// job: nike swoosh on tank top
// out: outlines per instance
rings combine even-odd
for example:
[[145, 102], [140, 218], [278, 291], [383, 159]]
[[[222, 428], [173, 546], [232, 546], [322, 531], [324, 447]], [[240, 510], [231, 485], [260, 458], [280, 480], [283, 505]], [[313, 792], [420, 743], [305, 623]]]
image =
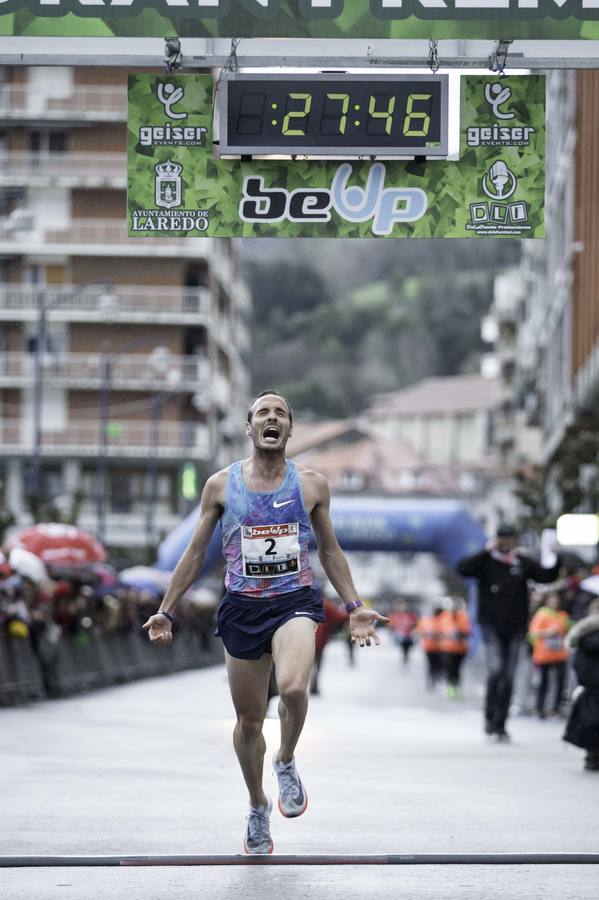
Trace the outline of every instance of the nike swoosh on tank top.
[[257, 598], [267, 598], [285, 594], [313, 585], [313, 573], [309, 561], [308, 550], [311, 534], [311, 523], [303, 499], [299, 474], [295, 464], [288, 459], [285, 478], [279, 488], [271, 492], [259, 492], [249, 489], [244, 482], [241, 462], [234, 463], [229, 470], [224, 511], [222, 516], [223, 550], [227, 565], [225, 584], [227, 591]]

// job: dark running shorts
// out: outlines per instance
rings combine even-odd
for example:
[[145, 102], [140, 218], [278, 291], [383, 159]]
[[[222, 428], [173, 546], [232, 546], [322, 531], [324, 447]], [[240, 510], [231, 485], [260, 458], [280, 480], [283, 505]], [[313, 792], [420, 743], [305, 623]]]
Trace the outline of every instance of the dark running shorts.
[[317, 588], [307, 587], [296, 591], [266, 599], [249, 599], [240, 594], [226, 593], [221, 602], [217, 612], [217, 624], [215, 635], [221, 637], [228, 653], [233, 657], [241, 659], [258, 659], [264, 654], [272, 652], [271, 643], [274, 633], [284, 624], [291, 619], [302, 616], [317, 622], [324, 622], [324, 614], [322, 596]]

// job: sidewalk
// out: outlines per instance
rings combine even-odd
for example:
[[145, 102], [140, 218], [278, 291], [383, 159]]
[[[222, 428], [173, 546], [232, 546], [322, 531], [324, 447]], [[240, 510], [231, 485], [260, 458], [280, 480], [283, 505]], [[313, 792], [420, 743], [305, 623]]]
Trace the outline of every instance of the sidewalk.
[[[597, 805], [599, 777], [582, 771], [582, 753], [560, 741], [563, 723], [515, 717], [509, 722], [514, 741], [508, 746], [491, 743], [482, 735], [481, 686], [467, 680], [464, 700], [457, 702], [424, 691], [423, 659], [416, 654], [405, 670], [387, 633], [382, 647], [357, 650], [358, 665], [349, 668], [344, 644], [328, 645], [321, 677], [321, 696], [313, 698], [297, 759], [311, 801], [304, 817], [288, 821], [275, 814], [271, 822], [276, 854], [354, 853], [383, 854], [438, 852], [597, 852]], [[244, 787], [231, 744], [233, 717], [223, 666], [141, 682], [68, 700], [0, 711], [0, 760], [2, 774], [1, 855], [235, 854], [241, 852], [246, 806]], [[192, 869], [0, 869], [0, 894], [4, 900], [46, 900], [50, 898], [154, 900], [196, 898], [316, 898], [433, 898], [590, 900], [599, 894], [599, 867], [355, 867]], [[278, 720], [267, 718], [266, 785], [275, 792], [269, 761], [277, 745]]]

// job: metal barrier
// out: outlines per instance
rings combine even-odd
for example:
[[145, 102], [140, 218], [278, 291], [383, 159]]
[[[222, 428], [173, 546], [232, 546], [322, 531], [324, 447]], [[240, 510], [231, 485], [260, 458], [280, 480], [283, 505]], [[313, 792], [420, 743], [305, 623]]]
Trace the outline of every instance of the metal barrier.
[[62, 637], [55, 646], [53, 654], [38, 640], [17, 639], [0, 636], [0, 705], [16, 705], [34, 700], [62, 697], [98, 688], [164, 674], [216, 664], [223, 661], [222, 645], [209, 633], [189, 627], [178, 632], [176, 640], [167, 647], [153, 647], [144, 635], [135, 631], [105, 635], [91, 633], [86, 635], [86, 642], [82, 645], [76, 638]]

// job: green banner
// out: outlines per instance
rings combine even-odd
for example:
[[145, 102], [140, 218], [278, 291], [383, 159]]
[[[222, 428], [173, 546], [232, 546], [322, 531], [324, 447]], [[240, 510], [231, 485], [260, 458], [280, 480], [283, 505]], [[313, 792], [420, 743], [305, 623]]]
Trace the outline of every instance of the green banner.
[[159, 37], [170, 35], [184, 37], [220, 36], [229, 37], [414, 38], [599, 39], [599, 10], [596, 0], [0, 0], [0, 35], [114, 36]]
[[494, 236], [544, 237], [545, 78], [539, 75], [502, 78], [491, 76], [465, 76], [461, 77], [460, 160], [394, 161], [230, 160], [214, 158], [212, 142], [212, 76], [160, 76], [144, 74], [129, 76], [128, 161], [128, 219], [130, 236], [197, 237], [461, 237]]

